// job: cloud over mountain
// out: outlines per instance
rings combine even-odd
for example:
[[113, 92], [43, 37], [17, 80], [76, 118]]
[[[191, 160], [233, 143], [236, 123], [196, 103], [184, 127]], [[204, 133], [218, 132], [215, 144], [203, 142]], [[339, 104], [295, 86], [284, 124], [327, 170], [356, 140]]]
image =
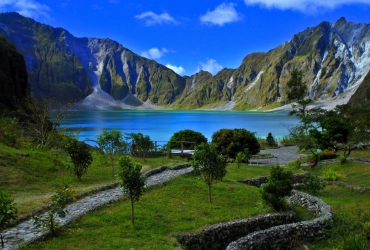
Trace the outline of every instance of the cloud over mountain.
[[162, 57], [167, 53], [170, 52], [165, 48], [159, 49], [154, 47], [146, 51], [141, 52], [141, 56], [145, 57], [149, 59], [158, 59]]
[[145, 21], [145, 25], [148, 26], [152, 26], [158, 24], [176, 24], [179, 22], [176, 20], [171, 16], [167, 13], [157, 14], [151, 11], [147, 11], [135, 16], [136, 19], [141, 19]]
[[1, 0], [0, 5], [0, 13], [6, 6], [6, 8], [10, 8], [22, 15], [28, 17], [34, 18], [38, 18], [40, 16], [47, 17], [45, 18], [50, 18], [49, 14], [50, 8], [46, 5], [33, 0]]
[[275, 8], [284, 10], [286, 9], [290, 9], [302, 11], [302, 12], [317, 11], [318, 8], [325, 8], [332, 9], [342, 5], [358, 3], [363, 4], [370, 4], [370, 0], [328, 0], [324, 1], [310, 0], [244, 0], [246, 5], [261, 5], [268, 8]]
[[218, 6], [213, 11], [209, 11], [205, 14], [200, 17], [201, 22], [203, 23], [222, 26], [225, 24], [239, 21], [241, 19], [241, 15], [235, 10], [234, 5], [236, 4], [230, 3], [223, 3]]

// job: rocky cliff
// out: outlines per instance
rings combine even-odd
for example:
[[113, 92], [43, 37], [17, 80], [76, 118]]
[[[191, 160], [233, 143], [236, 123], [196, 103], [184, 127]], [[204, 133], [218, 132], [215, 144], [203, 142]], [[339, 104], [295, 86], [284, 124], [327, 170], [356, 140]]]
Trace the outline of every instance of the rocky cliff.
[[368, 85], [368, 81], [363, 81], [370, 68], [370, 24], [347, 22], [343, 17], [335, 23], [325, 22], [294, 35], [291, 40], [265, 53], [254, 53], [246, 56], [238, 69], [224, 69], [214, 76], [206, 72], [201, 71], [194, 75], [182, 77], [166, 67], [155, 62], [139, 56], [111, 39], [77, 38], [64, 29], [50, 27], [15, 13], [0, 14], [0, 32], [16, 45], [18, 50], [24, 54], [29, 75], [29, 80], [32, 85], [34, 93], [46, 94], [79, 102], [83, 108], [100, 109], [145, 107], [154, 108], [160, 106], [183, 109], [211, 108], [226, 109], [253, 109], [263, 107], [277, 107], [286, 102], [286, 84], [293, 69], [304, 71], [304, 79], [309, 89], [307, 96], [318, 101], [324, 101], [343, 98], [347, 101], [360, 85]]
[[11, 110], [16, 108], [14, 104], [15, 101], [20, 101], [26, 97], [30, 95], [30, 87], [28, 83], [28, 79], [26, 67], [25, 62], [23, 55], [18, 52], [13, 44], [9, 43], [3, 36], [0, 36], [0, 110], [2, 114], [6, 108]]

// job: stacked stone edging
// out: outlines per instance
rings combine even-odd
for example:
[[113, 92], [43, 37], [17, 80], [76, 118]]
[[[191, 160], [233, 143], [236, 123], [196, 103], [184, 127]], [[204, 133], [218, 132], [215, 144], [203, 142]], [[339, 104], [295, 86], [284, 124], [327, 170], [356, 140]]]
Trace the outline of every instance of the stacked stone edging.
[[232, 221], [208, 226], [198, 233], [183, 233], [177, 236], [177, 239], [184, 249], [191, 250], [198, 250], [209, 249], [207, 250], [225, 249], [229, 243], [257, 230], [266, 229], [274, 226], [294, 222], [294, 217], [292, 213], [276, 213], [274, 214], [268, 214], [260, 215], [246, 219], [240, 219]]
[[[243, 180], [239, 180], [238, 182], [246, 184], [252, 186], [260, 187], [264, 184], [268, 182], [268, 177], [265, 176]], [[302, 182], [304, 178], [308, 173], [299, 173], [301, 174], [296, 174], [292, 175], [292, 182], [293, 184], [297, 184], [302, 183]]]
[[274, 249], [292, 249], [297, 246], [294, 244], [303, 241], [311, 241], [318, 238], [322, 238], [325, 236], [324, 229], [329, 227], [329, 223], [333, 220], [333, 216], [331, 207], [318, 198], [299, 191], [293, 190], [292, 194], [289, 198], [289, 202], [294, 202], [300, 204], [311, 212], [317, 217], [313, 220], [294, 223], [272, 227], [268, 229], [254, 232], [229, 244], [226, 250], [238, 250], [257, 249], [261, 250]]
[[[97, 209], [105, 205], [119, 200], [124, 194], [122, 188], [118, 187], [118, 183], [113, 183], [96, 188], [91, 191], [82, 194], [87, 196], [70, 204], [66, 208], [68, 212], [65, 218], [57, 218], [57, 220], [60, 224], [61, 228], [81, 217], [82, 215]], [[5, 246], [0, 250], [9, 250], [42, 239], [51, 235], [50, 231], [35, 227], [33, 219], [29, 218], [29, 219], [13, 227], [4, 230], [0, 232], [4, 237]], [[189, 167], [185, 168], [183, 163], [180, 168], [178, 165], [171, 169], [167, 168], [157, 174], [149, 176], [146, 182], [146, 187], [162, 184], [180, 175], [193, 172], [193, 168]], [[46, 216], [46, 212], [40, 216]], [[104, 190], [100, 192], [97, 190]]]

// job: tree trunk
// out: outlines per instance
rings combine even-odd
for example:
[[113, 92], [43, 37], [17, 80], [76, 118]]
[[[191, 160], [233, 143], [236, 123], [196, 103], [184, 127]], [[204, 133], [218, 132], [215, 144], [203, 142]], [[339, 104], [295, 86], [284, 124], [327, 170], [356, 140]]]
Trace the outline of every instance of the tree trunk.
[[134, 224], [134, 201], [132, 196], [131, 198], [131, 220], [133, 226]]
[[211, 184], [208, 184], [208, 194], [209, 202], [212, 202], [211, 193]]
[[112, 171], [112, 176], [114, 179], [114, 160], [112, 155], [111, 159]]
[[57, 234], [55, 230], [54, 221], [54, 215], [53, 214], [49, 215], [50, 217], [50, 229], [53, 235], [54, 236], [58, 235]]

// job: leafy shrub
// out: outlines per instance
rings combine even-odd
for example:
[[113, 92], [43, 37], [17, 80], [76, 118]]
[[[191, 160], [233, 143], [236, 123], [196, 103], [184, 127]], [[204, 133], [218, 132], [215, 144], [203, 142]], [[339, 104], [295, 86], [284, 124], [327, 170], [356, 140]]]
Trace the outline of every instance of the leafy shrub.
[[295, 145], [297, 144], [295, 140], [292, 136], [284, 136], [282, 140], [280, 142], [281, 145], [286, 146]]
[[249, 153], [253, 155], [257, 154], [260, 150], [260, 146], [256, 137], [254, 133], [249, 131], [245, 129], [222, 129], [215, 132], [212, 136], [212, 143], [215, 144], [217, 151], [224, 155], [227, 155], [232, 158], [235, 158], [238, 152], [244, 152], [248, 148]]
[[[15, 219], [17, 215], [17, 211], [16, 204], [13, 203], [13, 199], [6, 193], [0, 191], [0, 231], [9, 226], [10, 222]], [[3, 237], [4, 236], [0, 234], [2, 249], [4, 246]]]
[[183, 145], [185, 150], [186, 149], [194, 149], [196, 145], [198, 145], [202, 143], [207, 143], [207, 139], [202, 133], [187, 129], [183, 130], [181, 130], [173, 134], [170, 139], [170, 147], [173, 148], [180, 148], [182, 144], [178, 142], [181, 141], [193, 142], [196, 144], [184, 143]]
[[289, 167], [287, 168], [294, 169], [300, 169], [301, 167], [301, 160], [299, 159], [295, 159], [297, 160], [289, 161], [287, 166]]
[[316, 176], [309, 173], [304, 177], [303, 182], [304, 185], [303, 185], [302, 189], [313, 195], [318, 195], [320, 191], [324, 189], [325, 187], [326, 186], [324, 181], [320, 178]]
[[341, 176], [340, 174], [335, 171], [331, 169], [330, 169], [328, 170], [324, 173], [323, 179], [325, 180], [332, 181], [337, 181]]
[[334, 150], [325, 150], [319, 153], [319, 159], [322, 160], [333, 159], [337, 158], [337, 156]]
[[279, 211], [285, 210], [287, 207], [287, 203], [284, 197], [289, 195], [293, 187], [291, 179], [292, 179], [292, 172], [283, 168], [278, 165], [272, 167], [270, 173], [267, 184], [262, 186], [262, 198], [265, 202], [276, 210]]

